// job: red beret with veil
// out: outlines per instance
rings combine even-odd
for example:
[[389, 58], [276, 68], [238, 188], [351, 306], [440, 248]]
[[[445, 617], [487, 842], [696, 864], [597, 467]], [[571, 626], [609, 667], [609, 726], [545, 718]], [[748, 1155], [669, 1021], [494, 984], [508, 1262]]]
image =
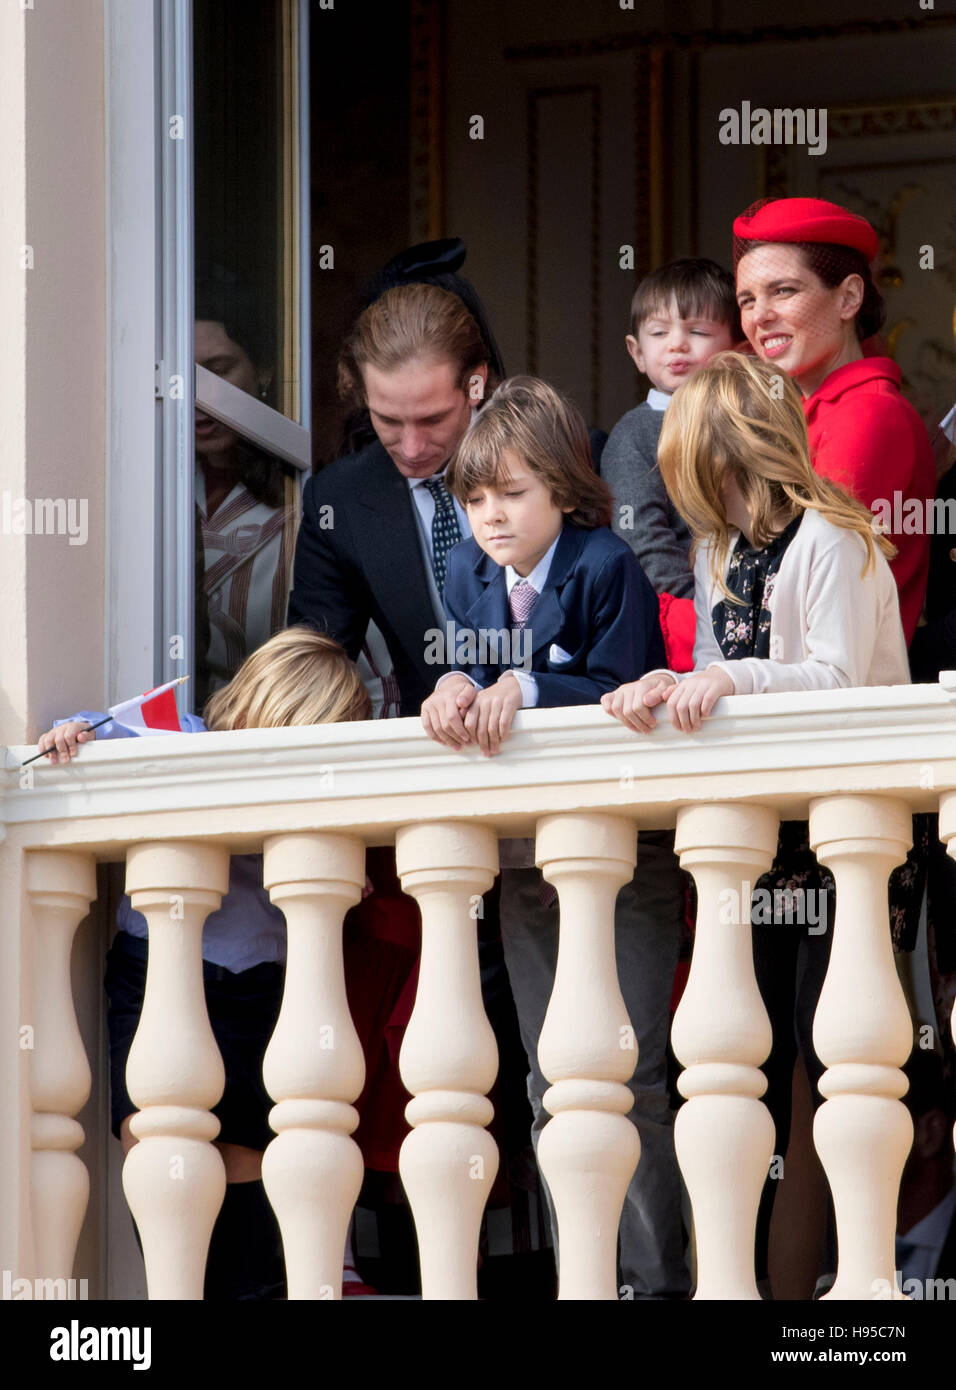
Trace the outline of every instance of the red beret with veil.
[[760, 242], [826, 244], [846, 247], [860, 252], [868, 262], [874, 261], [879, 249], [877, 234], [867, 219], [851, 212], [836, 204], [817, 198], [794, 197], [763, 200], [753, 204], [733, 221], [735, 266], [750, 244]]

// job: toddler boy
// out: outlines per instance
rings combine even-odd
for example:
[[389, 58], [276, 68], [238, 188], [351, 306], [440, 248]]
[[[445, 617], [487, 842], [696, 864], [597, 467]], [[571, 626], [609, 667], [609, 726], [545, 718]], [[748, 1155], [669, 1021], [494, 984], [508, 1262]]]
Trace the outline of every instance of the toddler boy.
[[[711, 260], [686, 258], [670, 262], [648, 274], [638, 285], [631, 304], [631, 331], [626, 337], [627, 350], [638, 370], [649, 378], [652, 386], [645, 401], [625, 414], [612, 430], [601, 458], [601, 473], [616, 498], [611, 528], [631, 546], [657, 594], [692, 601], [694, 591], [688, 528], [672, 504], [657, 469], [657, 448], [664, 412], [675, 389], [718, 352], [732, 348], [741, 337], [733, 276]], [[667, 639], [668, 615], [673, 623], [679, 613], [662, 605], [662, 619]], [[693, 614], [688, 614], [692, 644]]]

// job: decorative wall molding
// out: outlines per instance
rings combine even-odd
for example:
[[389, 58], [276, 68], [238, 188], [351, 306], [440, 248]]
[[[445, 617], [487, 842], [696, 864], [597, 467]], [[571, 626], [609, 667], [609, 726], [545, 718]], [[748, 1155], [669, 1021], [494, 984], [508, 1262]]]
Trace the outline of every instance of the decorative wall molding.
[[[826, 105], [828, 142], [841, 139], [880, 138], [910, 134], [925, 134], [956, 131], [956, 95], [931, 98], [907, 98], [891, 102]], [[792, 152], [791, 147], [768, 145], [765, 149], [765, 196], [787, 196], [789, 191], [789, 165]]]
[[655, 30], [632, 34], [607, 35], [579, 41], [544, 41], [539, 43], [508, 46], [504, 51], [505, 58], [512, 61], [539, 61], [543, 59], [580, 59], [658, 47], [672, 49], [703, 48], [764, 43], [803, 42], [824, 38], [864, 37], [926, 32], [931, 29], [950, 29], [956, 26], [956, 15], [937, 15], [929, 18], [924, 14], [917, 18], [846, 22], [827, 25], [766, 25], [734, 30], [700, 29], [682, 33], [671, 30]]

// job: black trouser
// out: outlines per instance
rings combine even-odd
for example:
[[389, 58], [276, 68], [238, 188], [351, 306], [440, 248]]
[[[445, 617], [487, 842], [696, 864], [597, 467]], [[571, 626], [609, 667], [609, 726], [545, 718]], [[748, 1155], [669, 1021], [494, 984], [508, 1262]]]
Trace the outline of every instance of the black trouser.
[[[773, 923], [752, 926], [754, 964], [758, 986], [773, 1029], [773, 1047], [762, 1068], [769, 1084], [763, 1098], [776, 1128], [774, 1155], [784, 1158], [789, 1141], [794, 1067], [798, 1055], [802, 1058], [808, 1077], [814, 1111], [823, 1102], [817, 1087], [825, 1068], [814, 1051], [812, 1040], [813, 1020], [827, 970], [832, 939], [832, 911], [835, 896], [827, 894], [828, 929], [818, 935], [810, 935], [805, 925]], [[761, 1196], [756, 1233], [756, 1273], [758, 1280], [766, 1279], [769, 1229], [778, 1180], [768, 1176]]]
[[[756, 981], [771, 1023], [773, 1040], [771, 1051], [762, 1068], [769, 1084], [763, 1097], [775, 1126], [775, 1157], [784, 1158], [790, 1137], [794, 1065], [799, 1054], [807, 1073], [814, 1112], [822, 1102], [817, 1086], [825, 1068], [814, 1051], [812, 1033], [814, 1016], [828, 968], [837, 900], [832, 875], [819, 865], [809, 846], [807, 822], [782, 822], [776, 857], [770, 871], [755, 884], [752, 921], [752, 942]], [[770, 1221], [779, 1179], [768, 1175], [761, 1197], [756, 1228], [755, 1257], [757, 1280], [766, 1280]], [[828, 1242], [833, 1228], [832, 1217], [828, 1221]]]

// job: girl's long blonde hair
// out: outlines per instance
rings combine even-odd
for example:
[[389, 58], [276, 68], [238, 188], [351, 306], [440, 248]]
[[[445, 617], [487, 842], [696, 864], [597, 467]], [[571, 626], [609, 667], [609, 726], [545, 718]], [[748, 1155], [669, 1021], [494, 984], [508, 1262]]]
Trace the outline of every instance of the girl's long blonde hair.
[[331, 638], [307, 626], [297, 625], [276, 633], [246, 659], [230, 682], [208, 699], [202, 715], [209, 730], [224, 730], [251, 727], [275, 727], [370, 719], [372, 703], [356, 669], [341, 646]]
[[874, 530], [872, 513], [840, 486], [816, 474], [811, 465], [806, 421], [799, 391], [791, 378], [757, 357], [730, 351], [719, 353], [676, 390], [665, 414], [658, 447], [660, 473], [673, 503], [686, 522], [696, 545], [705, 540], [710, 542], [711, 575], [719, 590], [733, 599], [723, 580], [730, 548], [730, 533], [722, 492], [723, 481], [728, 475], [736, 481], [751, 518], [750, 541], [755, 548], [767, 545], [799, 512], [814, 509], [836, 526], [856, 532], [867, 546], [863, 575], [874, 565], [878, 550], [890, 560], [897, 552], [888, 538]]

